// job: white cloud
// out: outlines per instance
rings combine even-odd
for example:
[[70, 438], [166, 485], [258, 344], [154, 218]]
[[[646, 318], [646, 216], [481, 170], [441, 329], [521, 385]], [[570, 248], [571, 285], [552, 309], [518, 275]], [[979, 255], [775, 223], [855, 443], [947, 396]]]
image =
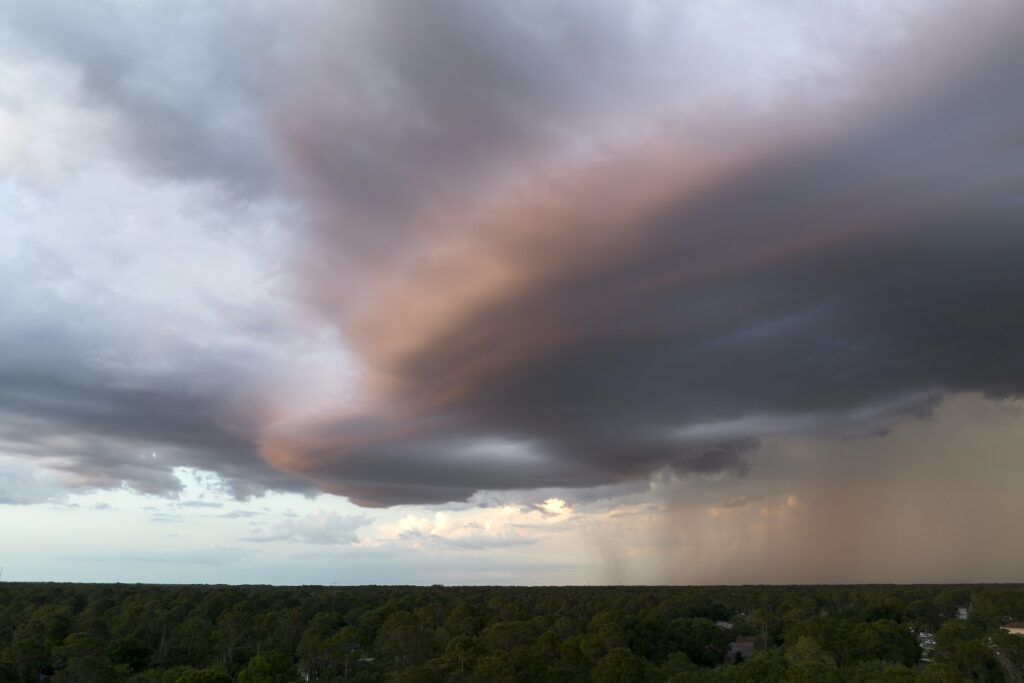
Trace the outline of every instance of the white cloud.
[[365, 515], [342, 516], [333, 511], [318, 510], [311, 514], [298, 518], [283, 519], [275, 523], [270, 529], [244, 537], [243, 540], [260, 543], [282, 541], [289, 541], [312, 544], [335, 545], [357, 544], [360, 539], [356, 532], [360, 528], [366, 526], [373, 521]]
[[479, 550], [531, 545], [547, 537], [552, 530], [571, 519], [576, 513], [563, 499], [549, 498], [542, 502], [524, 506], [506, 505], [493, 507], [459, 508], [437, 511], [431, 515], [409, 512], [396, 522], [378, 525], [376, 541], [405, 543], [418, 548], [425, 545], [442, 548], [466, 550]]

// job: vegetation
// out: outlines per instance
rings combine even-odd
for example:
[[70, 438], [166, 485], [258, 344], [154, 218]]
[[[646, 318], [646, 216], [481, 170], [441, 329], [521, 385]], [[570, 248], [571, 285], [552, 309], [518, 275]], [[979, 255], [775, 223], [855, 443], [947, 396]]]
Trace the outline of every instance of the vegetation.
[[[539, 681], [608, 683], [655, 682], [904, 682], [1024, 681], [1024, 638], [999, 629], [1006, 622], [1024, 619], [1024, 586], [946, 586], [446, 588], [382, 587], [261, 587], [39, 584], [0, 584], [0, 682], [287, 683], [298, 681], [385, 681], [394, 683]], [[970, 607], [968, 618], [958, 618], [959, 608]]]

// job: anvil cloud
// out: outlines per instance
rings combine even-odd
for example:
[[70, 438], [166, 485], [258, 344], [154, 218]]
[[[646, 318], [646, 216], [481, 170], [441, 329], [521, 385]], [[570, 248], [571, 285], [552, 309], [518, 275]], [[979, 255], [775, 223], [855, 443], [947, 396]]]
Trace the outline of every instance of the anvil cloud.
[[[51, 193], [52, 171], [27, 144], [11, 157], [9, 199], [1, 231], [20, 247], [1, 254], [0, 443], [4, 452], [39, 459], [85, 486], [129, 485], [144, 492], [173, 490], [172, 466], [185, 464], [220, 472], [239, 497], [273, 489], [326, 490], [365, 506], [465, 501], [478, 491], [591, 488], [645, 480], [653, 474], [745, 474], [765, 438], [867, 436], [930, 413], [949, 394], [1017, 397], [1024, 388], [1024, 232], [1024, 42], [1024, 13], [1018, 3], [763, 3], [746, 8], [718, 3], [438, 2], [314, 4], [101, 4], [79, 17], [54, 2], [5, 2], [6, 58], [65, 82], [66, 105], [95, 118], [113, 176], [126, 172], [149, 195], [118, 206], [129, 217], [115, 240], [94, 239], [97, 223], [82, 223], [80, 247], [35, 237], [23, 202]], [[206, 264], [166, 260], [168, 239], [142, 206], [167, 201], [163, 228], [217, 254]], [[161, 267], [152, 297], [112, 255], [120, 250]], [[65, 189], [77, 164], [96, 164], [97, 149], [76, 140], [58, 164]], [[28, 95], [12, 86], [3, 92], [11, 110], [29, 111]], [[112, 181], [81, 192], [137, 193]], [[60, 216], [38, 230], [73, 230], [71, 217]]]

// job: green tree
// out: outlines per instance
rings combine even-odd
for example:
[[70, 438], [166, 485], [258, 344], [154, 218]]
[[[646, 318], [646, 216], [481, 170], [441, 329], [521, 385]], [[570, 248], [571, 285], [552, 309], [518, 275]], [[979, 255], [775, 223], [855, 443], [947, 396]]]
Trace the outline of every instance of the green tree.
[[78, 683], [86, 680], [92, 683], [104, 683], [113, 682], [117, 677], [114, 666], [106, 655], [101, 643], [89, 633], [73, 633], [66, 638], [61, 646], [55, 648], [53, 654], [58, 669], [52, 679], [56, 683]]
[[290, 658], [279, 652], [268, 652], [254, 655], [239, 673], [237, 679], [237, 683], [291, 683], [298, 680], [296, 669]]
[[716, 682], [727, 683], [778, 683], [785, 678], [788, 666], [786, 661], [778, 649], [758, 651], [748, 660], [740, 664], [723, 667], [716, 678]]
[[1004, 673], [1007, 683], [1024, 683], [1024, 637], [1017, 635], [1011, 634], [1000, 628], [994, 628], [989, 631], [988, 637], [992, 650]]
[[919, 683], [968, 683], [968, 679], [961, 675], [953, 666], [946, 664], [937, 664], [933, 663], [918, 669], [915, 673], [915, 680]]
[[835, 663], [830, 661], [805, 661], [791, 665], [782, 680], [786, 683], [839, 683], [843, 680]]
[[890, 620], [881, 620], [868, 623], [856, 623], [845, 631], [845, 645], [843, 649], [844, 661], [850, 662], [880, 660], [902, 663], [907, 666], [912, 666], [917, 663], [920, 652], [916, 637], [909, 627]]
[[241, 609], [233, 608], [222, 611], [217, 621], [216, 635], [220, 643], [223, 660], [229, 670], [235, 670], [235, 666], [241, 656], [247, 639], [251, 635], [252, 621], [251, 616]]
[[532, 642], [536, 636], [535, 630], [529, 622], [521, 621], [499, 622], [491, 625], [484, 629], [480, 636], [480, 640], [486, 652], [510, 651], [517, 647], [523, 646]]
[[325, 671], [335, 677], [340, 676], [344, 681], [348, 681], [350, 673], [362, 653], [362, 635], [358, 628], [346, 626], [322, 643], [320, 650], [323, 659]]
[[480, 626], [480, 622], [471, 606], [463, 599], [452, 609], [445, 621], [445, 626], [448, 632], [454, 635], [474, 636], [479, 630]]
[[435, 683], [440, 680], [442, 675], [439, 671], [428, 665], [414, 665], [406, 668], [394, 675], [391, 680], [394, 683]]
[[1001, 668], [992, 649], [982, 641], [984, 632], [980, 625], [969, 620], [952, 619], [947, 621], [936, 634], [934, 654], [938, 661], [952, 665], [960, 674], [976, 681], [1004, 681]]
[[842, 680], [834, 659], [818, 643], [812, 636], [801, 636], [794, 646], [787, 648], [786, 657], [790, 665], [783, 680], [787, 683], [829, 683]]
[[625, 648], [615, 648], [603, 657], [592, 670], [590, 677], [593, 683], [642, 683], [645, 678], [645, 661], [635, 655], [629, 650]]
[[123, 665], [131, 672], [137, 672], [143, 670], [150, 661], [150, 651], [144, 644], [133, 638], [123, 638], [115, 641], [110, 645], [109, 654], [111, 661], [116, 665]]
[[40, 673], [49, 665], [50, 649], [46, 643], [46, 630], [44, 625], [41, 621], [33, 619], [17, 627], [12, 636], [10, 650], [12, 663], [19, 681], [26, 683], [36, 683], [39, 679]]
[[471, 679], [475, 683], [515, 683], [518, 679], [514, 665], [503, 651], [496, 654], [483, 656], [478, 659]]
[[375, 641], [375, 649], [384, 657], [399, 664], [398, 668], [403, 668], [426, 661], [433, 653], [432, 639], [429, 633], [422, 628], [418, 619], [407, 611], [400, 611], [391, 615], [382, 625]]
[[732, 637], [730, 633], [720, 628], [713, 622], [707, 619], [699, 618], [678, 619], [671, 623], [671, 631], [677, 650], [683, 652], [695, 663], [702, 666], [712, 666], [722, 662], [729, 647]]
[[447, 662], [458, 674], [457, 680], [462, 681], [466, 679], [467, 671], [471, 670], [477, 654], [477, 648], [474, 639], [466, 635], [459, 635], [449, 640], [446, 646], [444, 658]]
[[880, 661], [873, 662], [861, 662], [843, 672], [846, 683], [914, 683], [917, 679], [911, 670], [903, 665]]
[[352, 631], [337, 631], [341, 623], [340, 617], [334, 613], [320, 612], [311, 621], [303, 633], [297, 649], [299, 657], [299, 668], [310, 681], [330, 680], [340, 671], [344, 670], [347, 662], [346, 655], [347, 648], [344, 644], [352, 633], [351, 640], [358, 646], [359, 630], [348, 626]]
[[174, 683], [232, 683], [231, 677], [223, 671], [211, 668], [205, 669], [194, 669], [185, 673], [178, 677]]

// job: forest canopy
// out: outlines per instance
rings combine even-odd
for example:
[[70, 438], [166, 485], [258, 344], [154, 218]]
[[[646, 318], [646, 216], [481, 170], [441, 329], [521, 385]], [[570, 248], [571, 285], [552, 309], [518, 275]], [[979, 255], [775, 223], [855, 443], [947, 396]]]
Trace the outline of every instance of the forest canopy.
[[525, 681], [652, 682], [877, 681], [1020, 681], [1024, 671], [1024, 639], [1000, 627], [1024, 619], [1024, 587], [1015, 585], [726, 587], [306, 587], [0, 583], [0, 680], [23, 683], [43, 681], [86, 683], [288, 683], [300, 681], [478, 682]]

